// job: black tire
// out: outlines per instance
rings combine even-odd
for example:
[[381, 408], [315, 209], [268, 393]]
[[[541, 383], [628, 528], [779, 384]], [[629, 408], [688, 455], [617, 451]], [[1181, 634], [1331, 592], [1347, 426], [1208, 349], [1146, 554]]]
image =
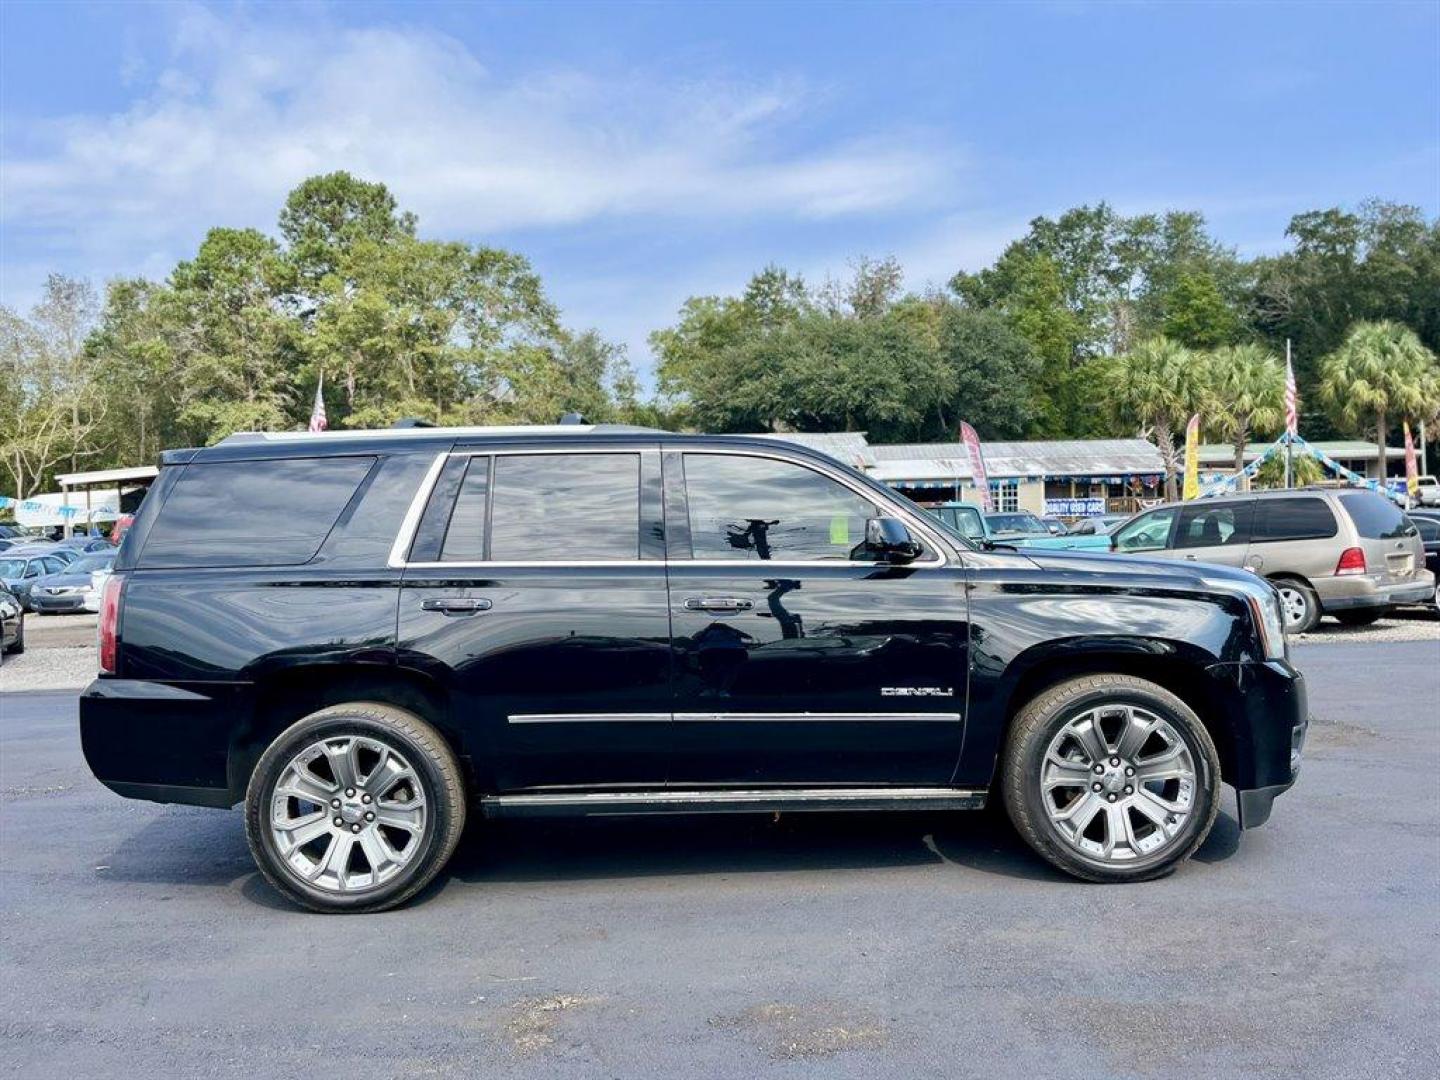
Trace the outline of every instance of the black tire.
[[24, 653], [25, 649], [25, 617], [23, 611], [18, 617], [18, 625], [16, 637], [9, 647], [4, 651], [8, 654], [15, 655]]
[[[245, 804], [246, 835], [252, 855], [267, 881], [293, 902], [320, 913], [374, 913], [403, 904], [427, 885], [448, 861], [462, 835], [466, 814], [465, 786], [458, 761], [443, 737], [417, 715], [396, 707], [375, 702], [354, 702], [325, 708], [295, 723], [273, 741], [258, 761], [247, 788]], [[282, 858], [271, 833], [270, 818], [274, 788], [291, 759], [308, 745], [326, 737], [360, 736], [382, 742], [411, 762], [421, 784], [427, 807], [434, 807], [417, 842], [423, 846], [392, 880], [363, 890], [343, 893], [308, 885]]]
[[1369, 609], [1333, 611], [1334, 616], [1342, 625], [1354, 627], [1369, 625], [1374, 623], [1389, 612], [1389, 608], [1373, 608]]
[[[1000, 784], [1010, 819], [1023, 839], [1049, 863], [1068, 874], [1091, 882], [1121, 882], [1150, 880], [1170, 874], [1202, 844], [1211, 829], [1219, 808], [1220, 764], [1214, 743], [1197, 714], [1176, 695], [1147, 680], [1121, 674], [1099, 674], [1077, 677], [1047, 689], [1023, 706], [1012, 724], [1001, 761]], [[1063, 727], [1079, 714], [1101, 703], [1137, 705], [1167, 721], [1188, 748], [1196, 767], [1194, 799], [1189, 817], [1174, 838], [1153, 854], [1122, 863], [1106, 862], [1084, 855], [1061, 836], [1044, 807], [1041, 774], [1048, 747]]]
[[[1298, 578], [1279, 577], [1271, 579], [1272, 584], [1281, 591], [1285, 634], [1302, 634], [1311, 630], [1319, 623], [1322, 612], [1318, 597], [1314, 589], [1306, 582]], [[1294, 613], [1298, 610], [1304, 611], [1297, 619]]]

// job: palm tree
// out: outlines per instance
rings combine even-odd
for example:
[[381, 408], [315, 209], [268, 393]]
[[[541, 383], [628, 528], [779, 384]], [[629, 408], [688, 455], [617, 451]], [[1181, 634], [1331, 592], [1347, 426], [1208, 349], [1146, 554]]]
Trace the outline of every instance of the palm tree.
[[1170, 501], [1177, 499], [1176, 480], [1179, 461], [1173, 434], [1182, 428], [1193, 413], [1206, 411], [1211, 399], [1207, 367], [1201, 356], [1164, 337], [1153, 337], [1140, 342], [1127, 353], [1113, 358], [1105, 366], [1101, 383], [1107, 406], [1118, 421], [1151, 428], [1166, 469], [1166, 498]]
[[1279, 359], [1257, 344], [1243, 344], [1217, 350], [1209, 357], [1209, 378], [1214, 395], [1213, 410], [1214, 426], [1235, 449], [1234, 467], [1237, 473], [1243, 469], [1245, 449], [1255, 430], [1275, 430], [1284, 421], [1284, 369]]
[[1379, 454], [1380, 476], [1385, 477], [1387, 426], [1397, 415], [1412, 419], [1430, 419], [1440, 407], [1440, 364], [1409, 327], [1389, 320], [1376, 322], [1359, 322], [1352, 326], [1340, 347], [1322, 360], [1320, 368], [1320, 396], [1338, 422], [1355, 430], [1363, 430], [1368, 420], [1373, 422]]

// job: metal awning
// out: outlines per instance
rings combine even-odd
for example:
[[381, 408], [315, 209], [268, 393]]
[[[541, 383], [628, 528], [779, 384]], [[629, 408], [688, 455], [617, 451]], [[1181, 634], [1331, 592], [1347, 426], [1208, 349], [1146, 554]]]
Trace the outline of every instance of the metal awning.
[[121, 468], [64, 474], [57, 474], [56, 481], [62, 489], [78, 487], [99, 486], [120, 486], [152, 480], [158, 475], [158, 468], [154, 466], [138, 466], [140, 467]]

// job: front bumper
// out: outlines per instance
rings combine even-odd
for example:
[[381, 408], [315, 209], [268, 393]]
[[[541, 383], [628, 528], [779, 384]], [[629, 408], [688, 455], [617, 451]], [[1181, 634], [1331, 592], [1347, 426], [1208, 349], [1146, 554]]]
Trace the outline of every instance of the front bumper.
[[1225, 687], [1221, 703], [1229, 721], [1229, 744], [1224, 776], [1237, 790], [1240, 828], [1256, 828], [1268, 821], [1274, 799], [1294, 785], [1299, 772], [1309, 721], [1308, 698], [1304, 676], [1285, 659], [1260, 662], [1215, 664], [1207, 671]]
[[29, 597], [31, 609], [40, 613], [62, 613], [84, 611], [84, 593], [65, 594], [57, 596], [32, 592]]

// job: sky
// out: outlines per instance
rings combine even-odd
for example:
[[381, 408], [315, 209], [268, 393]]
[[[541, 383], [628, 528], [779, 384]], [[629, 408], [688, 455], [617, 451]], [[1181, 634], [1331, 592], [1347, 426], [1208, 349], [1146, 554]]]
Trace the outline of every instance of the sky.
[[624, 343], [647, 382], [653, 366], [646, 341], [693, 294], [734, 294], [765, 264], [783, 265], [815, 281], [844, 276], [857, 257], [898, 257], [917, 291], [988, 263], [1037, 216], [1104, 199], [1124, 213], [1197, 208], [1220, 238], [1246, 255], [1282, 250], [1291, 214], [1375, 197], [1412, 203], [1440, 217], [1440, 0], [1403, 3], [607, 4], [89, 4], [0, 0], [0, 304], [28, 310], [50, 271], [104, 280], [134, 273], [162, 279], [215, 226], [274, 228], [284, 195], [306, 176], [339, 169], [388, 184], [402, 207], [418, 213], [421, 236], [508, 246], [532, 260], [569, 325]]

